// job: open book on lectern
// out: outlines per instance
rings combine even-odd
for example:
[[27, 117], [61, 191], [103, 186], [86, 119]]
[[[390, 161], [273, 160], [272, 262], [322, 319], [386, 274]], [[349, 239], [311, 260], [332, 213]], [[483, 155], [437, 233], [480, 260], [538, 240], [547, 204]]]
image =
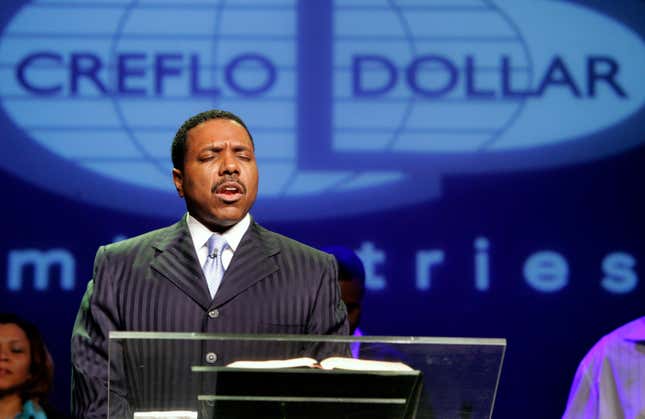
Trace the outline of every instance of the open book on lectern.
[[414, 371], [411, 367], [401, 362], [394, 362], [367, 360], [344, 357], [330, 357], [320, 361], [306, 357], [296, 358], [280, 360], [254, 361], [236, 361], [226, 366], [232, 368], [255, 369], [271, 369], [298, 368], [302, 367], [317, 368], [328, 370], [338, 369], [342, 370], [363, 371]]
[[232, 418], [260, 417], [274, 419], [324, 419], [342, 417], [350, 417], [360, 419], [410, 419], [415, 418], [422, 388], [422, 373], [402, 363], [331, 357], [320, 361], [310, 358], [300, 358], [265, 361], [238, 361], [222, 367], [208, 366], [193, 366], [192, 371], [200, 376], [205, 390], [197, 397], [202, 411], [209, 412], [203, 417]]
[[422, 386], [422, 373], [401, 362], [391, 362], [339, 357], [330, 357], [319, 361], [304, 357], [278, 360], [258, 361], [238, 361], [225, 366], [192, 365], [190, 371], [194, 375], [193, 383], [200, 383], [194, 387], [193, 400], [198, 403], [184, 403], [175, 407], [188, 410], [163, 410], [152, 404], [137, 406], [134, 418], [173, 419], [207, 418], [228, 419], [252, 418], [275, 419], [325, 419], [341, 417], [350, 417], [358, 419], [414, 419], [419, 402]]

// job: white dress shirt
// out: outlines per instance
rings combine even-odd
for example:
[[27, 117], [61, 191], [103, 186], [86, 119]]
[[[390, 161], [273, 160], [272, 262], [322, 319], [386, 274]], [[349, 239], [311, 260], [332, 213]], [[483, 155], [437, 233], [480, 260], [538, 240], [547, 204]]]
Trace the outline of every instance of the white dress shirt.
[[[211, 231], [200, 222], [189, 214], [187, 214], [187, 223], [194, 247], [199, 260], [200, 266], [204, 266], [206, 260], [208, 256], [208, 249], [207, 242], [214, 232]], [[229, 246], [223, 251], [222, 258], [222, 263], [225, 270], [227, 269], [240, 242], [243, 236], [249, 228], [251, 222], [251, 218], [249, 212], [239, 222], [222, 234]]]
[[592, 348], [581, 362], [576, 373], [563, 419], [645, 419], [645, 315], [615, 330], [603, 338]]

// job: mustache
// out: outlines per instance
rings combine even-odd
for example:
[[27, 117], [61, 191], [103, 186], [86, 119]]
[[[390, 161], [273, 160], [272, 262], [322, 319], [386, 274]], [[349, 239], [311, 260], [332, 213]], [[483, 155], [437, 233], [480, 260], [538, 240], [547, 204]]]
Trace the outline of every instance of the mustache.
[[237, 178], [237, 176], [226, 175], [220, 179], [215, 183], [211, 189], [211, 192], [214, 193], [224, 184], [229, 183], [234, 183], [238, 185], [243, 193], [246, 193], [247, 190], [245, 184]]

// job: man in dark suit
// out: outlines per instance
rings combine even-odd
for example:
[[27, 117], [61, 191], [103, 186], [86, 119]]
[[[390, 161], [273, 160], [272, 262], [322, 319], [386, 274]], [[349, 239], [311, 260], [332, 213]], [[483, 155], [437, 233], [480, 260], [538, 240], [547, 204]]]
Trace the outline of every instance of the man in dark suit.
[[[346, 309], [341, 301], [337, 280], [337, 266], [332, 256], [265, 229], [252, 220], [249, 213], [257, 195], [258, 173], [251, 134], [240, 118], [228, 112], [215, 110], [199, 114], [186, 121], [178, 131], [172, 145], [173, 179], [179, 196], [185, 199], [188, 212], [177, 224], [99, 248], [95, 259], [93, 278], [89, 283], [75, 323], [72, 339], [73, 386], [72, 405], [75, 417], [107, 417], [108, 331], [136, 331], [233, 333], [347, 334]], [[198, 342], [179, 348], [167, 342], [155, 341], [133, 348], [127, 341], [113, 347], [111, 354], [121, 354], [111, 361], [110, 416], [130, 414], [134, 401], [151, 401], [150, 409], [157, 402], [171, 408], [190, 408], [195, 384], [181, 381], [186, 369], [195, 364], [220, 366], [240, 357], [297, 356], [303, 348], [222, 344], [216, 341]], [[213, 280], [205, 265], [214, 261], [222, 264], [223, 277]], [[318, 346], [321, 353], [306, 353], [315, 356], [330, 355], [335, 350]], [[208, 246], [214, 238], [221, 240], [217, 253]], [[134, 378], [127, 375], [138, 368], [147, 371]], [[184, 360], [169, 356], [174, 350], [183, 353]]]

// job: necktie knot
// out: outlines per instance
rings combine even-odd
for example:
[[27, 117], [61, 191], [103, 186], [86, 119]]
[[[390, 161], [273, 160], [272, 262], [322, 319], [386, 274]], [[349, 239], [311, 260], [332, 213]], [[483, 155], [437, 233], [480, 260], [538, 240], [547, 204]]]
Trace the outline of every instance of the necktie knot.
[[220, 257], [222, 252], [226, 247], [228, 245], [226, 239], [222, 236], [218, 234], [213, 234], [209, 239], [207, 243], [208, 250], [208, 254], [209, 258], [213, 258]]

